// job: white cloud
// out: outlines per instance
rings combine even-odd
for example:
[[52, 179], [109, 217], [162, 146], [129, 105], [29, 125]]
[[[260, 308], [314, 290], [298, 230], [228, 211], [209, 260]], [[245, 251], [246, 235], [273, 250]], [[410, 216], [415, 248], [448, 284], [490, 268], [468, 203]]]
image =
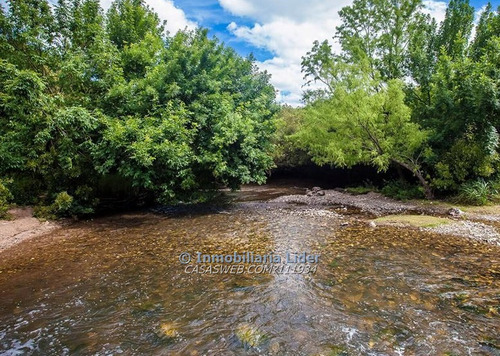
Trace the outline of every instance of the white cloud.
[[[274, 56], [273, 58], [258, 64], [261, 69], [266, 70], [272, 75], [271, 82], [279, 91], [278, 100], [293, 105], [300, 105], [304, 82], [301, 70], [301, 59], [311, 48], [314, 40], [322, 41], [326, 39], [331, 39], [335, 32], [335, 27], [341, 23], [338, 12], [342, 7], [352, 4], [352, 0], [327, 1], [323, 0], [219, 0], [220, 5], [226, 10], [235, 15], [249, 18], [256, 23], [251, 27], [239, 25], [233, 22], [227, 28], [237, 37], [255, 46], [270, 51]], [[446, 3], [439, 1], [425, 0], [426, 11], [438, 20], [443, 20], [446, 7]], [[338, 43], [333, 43], [334, 51], [339, 49]]]
[[232, 13], [236, 15], [242, 16], [246, 16], [255, 12], [255, 10], [252, 4], [244, 0], [219, 0], [219, 2], [223, 8], [224, 8]]
[[447, 4], [446, 2], [430, 0], [425, 0], [424, 2], [423, 0], [424, 9], [424, 13], [431, 15], [431, 17], [435, 18], [438, 24], [444, 20]]
[[[157, 13], [162, 21], [165, 20], [167, 21], [166, 28], [170, 33], [175, 33], [179, 30], [183, 30], [187, 27], [189, 29], [193, 29], [197, 27], [197, 24], [187, 19], [187, 18], [183, 10], [175, 6], [173, 0], [145, 0], [145, 3]], [[110, 6], [113, 0], [101, 0], [101, 4], [106, 12]]]
[[249, 17], [261, 23], [268, 23], [278, 17], [291, 19], [300, 22], [309, 21], [321, 18], [325, 18], [333, 16], [337, 17], [338, 10], [352, 2], [351, 0], [325, 1], [311, 0], [307, 1], [299, 0], [219, 0], [220, 5], [225, 9], [235, 15]]

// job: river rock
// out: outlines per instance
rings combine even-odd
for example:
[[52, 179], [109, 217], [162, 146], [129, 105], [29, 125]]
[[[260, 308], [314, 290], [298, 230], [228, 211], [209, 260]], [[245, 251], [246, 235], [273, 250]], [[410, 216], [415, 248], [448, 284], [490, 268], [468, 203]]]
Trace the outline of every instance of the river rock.
[[321, 187], [314, 187], [311, 189], [307, 189], [306, 191], [306, 195], [310, 197], [313, 196], [324, 196], [325, 194], [325, 193]]
[[463, 215], [465, 213], [458, 208], [454, 207], [453, 207], [448, 210], [448, 215], [455, 217], [459, 217]]
[[277, 342], [272, 342], [269, 347], [269, 351], [270, 355], [276, 355], [280, 353], [280, 348], [281, 350], [280, 344]]

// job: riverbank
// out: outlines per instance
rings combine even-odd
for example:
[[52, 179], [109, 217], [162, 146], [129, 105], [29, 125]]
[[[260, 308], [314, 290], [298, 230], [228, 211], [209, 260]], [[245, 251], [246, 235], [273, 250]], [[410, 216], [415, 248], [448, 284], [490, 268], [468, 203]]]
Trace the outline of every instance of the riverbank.
[[43, 222], [33, 216], [33, 209], [30, 207], [23, 207], [21, 208], [14, 208], [9, 210], [9, 220], [0, 220], [0, 253], [24, 241], [47, 234], [48, 233], [61, 227], [63, 224], [53, 221], [45, 221]]
[[321, 208], [328, 207], [336, 207], [341, 213], [343, 209], [355, 209], [363, 216], [356, 219], [364, 221], [374, 228], [378, 226], [394, 226], [402, 228], [408, 228], [448, 235], [463, 237], [476, 241], [500, 246], [500, 236], [499, 232], [500, 224], [500, 206], [475, 207], [471, 206], [453, 206], [446, 202], [438, 201], [413, 201], [403, 202], [394, 200], [374, 192], [358, 195], [354, 195], [340, 190], [323, 190], [316, 187], [301, 195], [286, 195], [271, 200], [271, 202], [289, 204], [304, 205]]
[[[389, 226], [433, 232], [446, 235], [451, 235], [500, 246], [500, 206], [473, 207], [469, 206], [453, 206], [443, 201], [411, 201], [403, 202], [388, 198], [378, 193], [372, 192], [365, 194], [355, 195], [339, 189], [331, 189], [291, 187], [265, 185], [244, 187], [239, 191], [234, 193], [226, 192], [235, 198], [235, 202], [259, 201], [271, 210], [278, 209], [288, 205], [303, 206], [304, 209], [293, 210], [285, 209], [285, 212], [315, 216], [330, 217], [342, 220], [343, 224], [365, 223], [373, 227]], [[12, 208], [9, 212], [10, 220], [0, 220], [0, 253], [24, 241], [45, 235], [65, 225], [62, 221], [41, 221], [34, 217], [32, 207]], [[172, 211], [196, 214], [200, 209], [185, 206], [154, 209], [156, 213], [164, 214]]]

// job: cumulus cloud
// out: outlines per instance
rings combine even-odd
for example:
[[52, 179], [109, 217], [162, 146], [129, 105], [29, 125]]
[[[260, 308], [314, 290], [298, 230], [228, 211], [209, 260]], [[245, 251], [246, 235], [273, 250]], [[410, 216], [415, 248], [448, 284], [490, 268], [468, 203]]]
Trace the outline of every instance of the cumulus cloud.
[[[219, 0], [219, 4], [231, 14], [251, 19], [256, 22], [252, 27], [242, 26], [233, 21], [227, 28], [236, 37], [257, 47], [265, 49], [272, 53], [274, 57], [258, 64], [261, 69], [266, 70], [272, 75], [271, 82], [279, 91], [279, 100], [295, 106], [300, 104], [304, 82], [301, 70], [301, 59], [311, 48], [314, 40], [322, 41], [326, 39], [331, 40], [336, 28], [340, 23], [338, 12], [342, 7], [352, 4], [352, 0], [327, 1], [321, 0], [311, 0], [307, 1], [299, 0]], [[439, 1], [425, 0], [426, 11], [439, 21], [443, 19], [446, 7], [446, 3]], [[339, 43], [333, 43], [333, 50], [339, 50]]]
[[423, 3], [424, 7], [423, 12], [428, 14], [432, 16], [431, 17], [435, 18], [438, 23], [442, 22], [444, 20], [447, 4], [446, 2], [429, 0], [425, 0], [427, 1], [423, 1]]
[[[175, 6], [173, 1], [169, 0], [145, 0], [145, 3], [157, 13], [162, 21], [167, 20], [166, 28], [170, 33], [175, 33], [179, 30], [182, 30], [186, 28], [193, 29], [197, 27], [197, 24], [187, 19], [187, 18], [183, 10]], [[101, 0], [101, 4], [106, 11], [110, 6], [113, 0]]]

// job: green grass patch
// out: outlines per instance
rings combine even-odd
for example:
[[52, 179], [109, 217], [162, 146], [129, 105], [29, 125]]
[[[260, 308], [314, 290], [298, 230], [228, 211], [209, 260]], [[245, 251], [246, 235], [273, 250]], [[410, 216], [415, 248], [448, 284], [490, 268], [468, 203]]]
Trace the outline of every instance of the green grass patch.
[[351, 194], [356, 195], [362, 195], [376, 190], [374, 188], [362, 186], [357, 186], [359, 187], [349, 187], [345, 188], [345, 191]]
[[390, 215], [375, 219], [375, 223], [382, 224], [389, 224], [406, 225], [416, 227], [435, 227], [447, 224], [453, 221], [449, 219], [425, 215]]
[[466, 212], [482, 214], [493, 215], [500, 215], [500, 205], [490, 205], [486, 206], [458, 206], [459, 209]]

